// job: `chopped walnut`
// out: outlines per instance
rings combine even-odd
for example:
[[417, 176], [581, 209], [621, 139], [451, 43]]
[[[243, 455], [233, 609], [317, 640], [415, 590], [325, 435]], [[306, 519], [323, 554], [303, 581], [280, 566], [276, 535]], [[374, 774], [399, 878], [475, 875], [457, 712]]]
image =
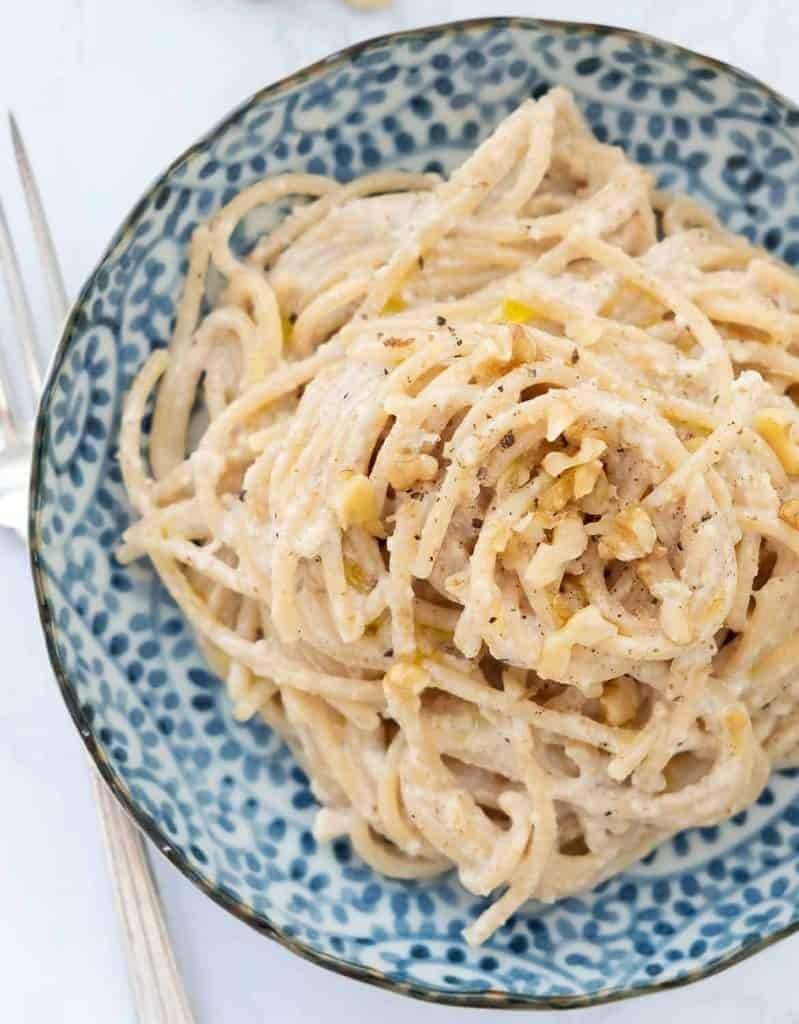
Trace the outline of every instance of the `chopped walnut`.
[[606, 443], [598, 438], [590, 436], [584, 436], [581, 442], [579, 451], [571, 456], [561, 452], [550, 452], [543, 460], [543, 467], [552, 477], [558, 477], [571, 468], [576, 468], [597, 459], [606, 449]]
[[590, 646], [615, 637], [618, 631], [615, 625], [606, 620], [594, 606], [588, 606], [575, 613], [566, 624], [545, 638], [537, 667], [538, 674], [546, 679], [560, 679], [567, 672], [572, 651], [574, 645]]
[[655, 557], [654, 552], [652, 556], [638, 562], [635, 567], [636, 573], [655, 599], [661, 602], [659, 618], [661, 627], [668, 638], [674, 643], [687, 644], [693, 639], [694, 628], [688, 614], [691, 592], [688, 586], [678, 579], [666, 557]]
[[614, 517], [609, 528], [601, 536], [598, 546], [599, 557], [607, 560], [614, 559], [627, 562], [642, 558], [653, 552], [657, 539], [656, 530], [647, 512], [639, 505], [632, 505], [623, 510]]
[[553, 540], [549, 543], [545, 542], [539, 545], [530, 561], [524, 574], [524, 583], [533, 590], [542, 588], [553, 583], [559, 583], [568, 562], [582, 555], [587, 546], [588, 540], [582, 521], [578, 516], [570, 515], [557, 524], [554, 530]]
[[395, 462], [390, 468], [387, 475], [388, 481], [397, 491], [408, 490], [411, 486], [419, 481], [427, 481], [432, 480], [436, 477], [439, 468], [437, 460], [429, 454], [413, 452], [405, 454], [400, 454]]
[[555, 440], [570, 426], [578, 419], [578, 414], [564, 401], [555, 401], [548, 416], [546, 434], [546, 439], [551, 442]]
[[799, 529], [799, 499], [792, 499], [782, 503], [779, 509], [779, 518], [792, 528]]
[[376, 522], [378, 513], [376, 496], [370, 480], [363, 474], [350, 471], [341, 471], [333, 489], [332, 506], [343, 530], [352, 525], [367, 526]]
[[599, 699], [605, 721], [612, 726], [622, 726], [631, 721], [637, 714], [639, 703], [639, 695], [638, 686], [634, 679], [627, 676], [622, 676], [604, 684], [602, 694]]

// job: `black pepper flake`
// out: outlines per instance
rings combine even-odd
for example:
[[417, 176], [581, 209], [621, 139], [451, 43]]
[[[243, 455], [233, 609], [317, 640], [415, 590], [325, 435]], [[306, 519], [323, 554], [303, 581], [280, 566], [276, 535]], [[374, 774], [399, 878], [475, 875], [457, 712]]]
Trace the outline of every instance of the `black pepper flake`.
[[456, 341], [456, 346], [460, 347], [463, 345], [463, 341], [452, 326], [448, 324], [447, 329], [451, 335]]
[[246, 489], [242, 489], [239, 493], [239, 499], [240, 501], [244, 501], [247, 497], [247, 493]]
[[389, 658], [393, 657], [394, 653], [393, 648], [390, 648], [385, 651], [384, 652], [384, 657]]
[[418, 266], [420, 270], [423, 270], [425, 265], [424, 258], [421, 254], [417, 259]]
[[579, 361], [580, 355], [578, 349], [575, 347], [572, 351], [570, 358], [571, 365], [575, 365]]
[[489, 623], [490, 624], [494, 624], [497, 622], [497, 618], [498, 617], [494, 616], [488, 619]]
[[412, 500], [417, 501], [421, 501], [423, 497], [423, 493], [417, 490], [409, 492], [409, 496]]
[[446, 318], [440, 315], [439, 314], [436, 318], [436, 322], [439, 326], [443, 326], [447, 323]]
[[483, 525], [483, 519], [476, 517], [472, 519], [471, 524], [474, 529], [477, 530], [481, 529]]
[[702, 523], [708, 522], [712, 517], [712, 513], [708, 512], [707, 512], [702, 515], [701, 520]]
[[507, 449], [511, 447], [515, 442], [515, 436], [513, 431], [509, 431], [500, 439], [500, 445], [503, 449]]
[[288, 315], [288, 323], [293, 326], [296, 322], [298, 318], [297, 313], [293, 312]]
[[498, 390], [500, 393], [504, 393], [504, 386], [502, 385], [498, 385]]
[[418, 542], [421, 540], [421, 534], [417, 533], [418, 534], [414, 534], [414, 539], [417, 543]]

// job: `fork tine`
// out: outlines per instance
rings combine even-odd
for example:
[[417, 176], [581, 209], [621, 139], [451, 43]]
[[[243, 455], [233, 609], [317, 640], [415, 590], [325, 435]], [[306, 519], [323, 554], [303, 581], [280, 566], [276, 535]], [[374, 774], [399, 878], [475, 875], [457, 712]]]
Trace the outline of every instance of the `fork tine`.
[[16, 120], [12, 112], [9, 112], [9, 123], [17, 165], [30, 215], [46, 285], [50, 304], [55, 323], [60, 324], [68, 308], [68, 299], [60, 267], [38, 187], [35, 180], [31, 164]]
[[0, 262], [14, 316], [16, 328], [22, 344], [28, 378], [34, 396], [37, 397], [41, 388], [41, 375], [35, 335], [35, 327], [32, 313], [22, 277], [18, 259], [2, 203], [0, 201]]

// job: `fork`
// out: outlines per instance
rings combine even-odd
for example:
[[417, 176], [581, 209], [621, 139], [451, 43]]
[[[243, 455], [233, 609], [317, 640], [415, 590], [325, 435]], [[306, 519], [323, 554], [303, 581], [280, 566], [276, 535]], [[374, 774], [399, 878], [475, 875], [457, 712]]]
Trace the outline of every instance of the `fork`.
[[[191, 1024], [193, 1016], [170, 943], [163, 911], [140, 832], [102, 780], [93, 765], [90, 774], [117, 909], [135, 1010], [140, 1024]], [[0, 526], [12, 529], [25, 540], [27, 533], [28, 485], [32, 453], [32, 423], [21, 418], [19, 398], [0, 348], [0, 435], [4, 444], [0, 454]], [[69, 309], [66, 292], [40, 196], [14, 115], [8, 114], [17, 166], [23, 187], [54, 322], [60, 325]], [[23, 357], [30, 397], [37, 400], [42, 384], [41, 361], [31, 309], [7, 219], [0, 202], [0, 260]]]

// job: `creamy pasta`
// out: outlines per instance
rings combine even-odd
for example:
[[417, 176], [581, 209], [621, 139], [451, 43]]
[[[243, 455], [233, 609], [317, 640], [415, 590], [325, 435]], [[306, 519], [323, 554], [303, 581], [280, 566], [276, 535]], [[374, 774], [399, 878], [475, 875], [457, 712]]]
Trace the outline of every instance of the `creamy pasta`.
[[[658, 194], [648, 172], [593, 138], [567, 91], [558, 89], [514, 111], [449, 179], [395, 172], [370, 175], [346, 185], [306, 173], [266, 179], [245, 190], [193, 234], [183, 297], [170, 346], [152, 353], [130, 390], [121, 426], [120, 461], [136, 516], [118, 551], [123, 562], [147, 555], [196, 632], [211, 666], [225, 682], [236, 720], [260, 717], [283, 734], [313, 781], [319, 838], [348, 835], [360, 857], [388, 876], [417, 879], [455, 868], [468, 891], [497, 898], [465, 931], [469, 942], [481, 943], [529, 898], [553, 901], [615, 874], [681, 828], [720, 821], [754, 801], [771, 767], [799, 762], [799, 408], [799, 277], [687, 199]], [[278, 226], [241, 257], [230, 239], [249, 212], [288, 199], [295, 205]], [[155, 391], [151, 431], [143, 438], [142, 423]]]

